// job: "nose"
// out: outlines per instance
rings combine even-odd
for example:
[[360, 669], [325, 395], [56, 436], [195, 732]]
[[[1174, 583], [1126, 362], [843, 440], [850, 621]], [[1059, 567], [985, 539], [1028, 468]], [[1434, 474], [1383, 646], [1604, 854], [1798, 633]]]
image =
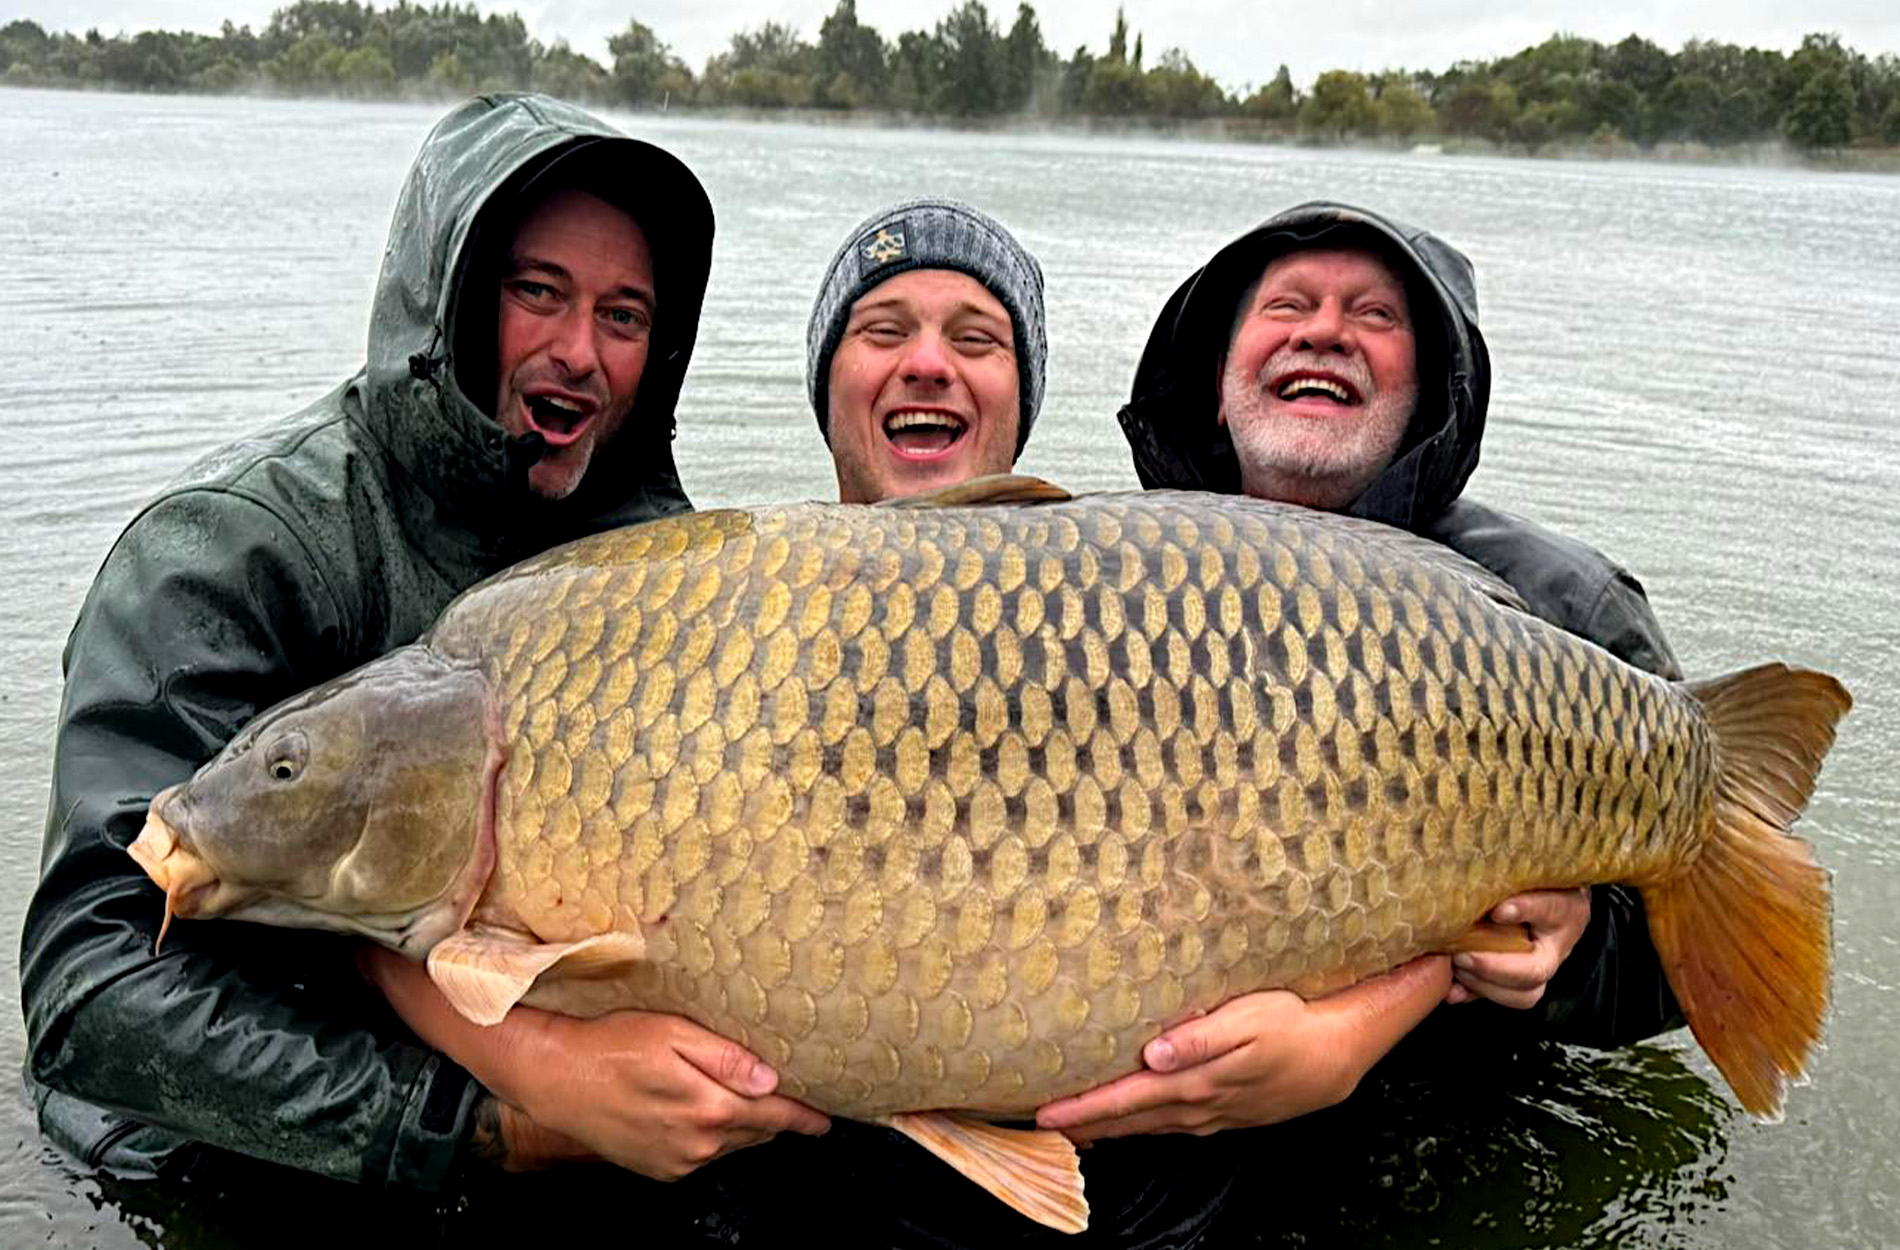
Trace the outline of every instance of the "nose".
[[552, 337], [549, 348], [551, 359], [571, 378], [582, 378], [593, 372], [599, 363], [595, 325], [592, 316], [580, 309], [570, 309], [559, 316], [551, 330]]
[[941, 330], [925, 326], [910, 340], [901, 363], [901, 376], [906, 384], [946, 387], [951, 382], [952, 368]]
[[1345, 353], [1350, 350], [1350, 324], [1344, 313], [1343, 301], [1333, 296], [1327, 296], [1319, 301], [1297, 330], [1295, 341], [1302, 350]]

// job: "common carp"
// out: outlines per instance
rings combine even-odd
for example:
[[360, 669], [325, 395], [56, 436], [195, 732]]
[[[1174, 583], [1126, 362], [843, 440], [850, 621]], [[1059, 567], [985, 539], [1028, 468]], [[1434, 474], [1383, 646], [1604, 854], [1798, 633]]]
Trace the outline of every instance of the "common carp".
[[1488, 911], [1521, 891], [1623, 881], [1642, 890], [1656, 950], [1695, 1034], [1749, 1112], [1772, 1115], [1820, 1035], [1831, 957], [1828, 879], [1790, 833], [1851, 698], [1831, 676], [1773, 665], [1680, 685], [1644, 673], [1528, 614], [1507, 585], [1438, 545], [1381, 525], [1249, 499], [1160, 492], [1075, 498], [1035, 480], [1006, 477], [879, 507], [816, 504], [703, 512], [598, 535], [551, 551], [467, 591], [420, 641], [261, 714], [191, 780], [159, 794], [132, 853], [166, 893], [166, 919], [220, 915], [363, 934], [421, 960], [458, 1011], [491, 1024], [517, 1002], [586, 1016], [626, 1007], [679, 1013], [752, 1049], [781, 1072], [781, 1091], [828, 1113], [893, 1124], [1037, 1220], [1071, 1230], [1087, 1223], [1078, 1168], [1065, 1138], [988, 1126], [1140, 1068], [1140, 1048], [1166, 1027], [1242, 993], [1276, 986], [1318, 996], [1425, 954], [1488, 945]]

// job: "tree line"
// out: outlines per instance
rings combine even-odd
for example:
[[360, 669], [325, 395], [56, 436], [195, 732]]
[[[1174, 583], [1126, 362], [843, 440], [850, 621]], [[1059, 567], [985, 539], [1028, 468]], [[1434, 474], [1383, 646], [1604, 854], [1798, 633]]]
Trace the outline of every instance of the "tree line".
[[1459, 62], [1442, 71], [1395, 69], [1371, 74], [1329, 69], [1303, 92], [1283, 64], [1267, 82], [1231, 91], [1203, 72], [1177, 47], [1146, 57], [1142, 38], [1119, 11], [1102, 52], [1081, 45], [1065, 58], [1046, 44], [1033, 6], [1021, 2], [1006, 29], [979, 0], [964, 0], [928, 30], [905, 31], [892, 40], [858, 19], [855, 0], [840, 0], [812, 39], [779, 22], [740, 31], [696, 73], [650, 27], [634, 19], [608, 41], [609, 63], [533, 38], [517, 13], [481, 15], [473, 5], [397, 3], [380, 9], [357, 0], [302, 0], [276, 11], [261, 32], [226, 21], [218, 35], [165, 30], [114, 34], [52, 32], [24, 18], [0, 27], [0, 84], [207, 92], [250, 91], [380, 98], [529, 88], [592, 104], [629, 107], [866, 110], [955, 119], [1216, 121], [1240, 133], [1293, 140], [1414, 142], [1428, 138], [1477, 139], [1533, 150], [1552, 143], [1651, 146], [1686, 141], [1715, 146], [1785, 140], [1805, 150], [1900, 146], [1900, 57], [1863, 55], [1829, 34], [1809, 34], [1793, 53], [1694, 39], [1674, 53], [1634, 34], [1612, 45], [1561, 33], [1506, 58]]

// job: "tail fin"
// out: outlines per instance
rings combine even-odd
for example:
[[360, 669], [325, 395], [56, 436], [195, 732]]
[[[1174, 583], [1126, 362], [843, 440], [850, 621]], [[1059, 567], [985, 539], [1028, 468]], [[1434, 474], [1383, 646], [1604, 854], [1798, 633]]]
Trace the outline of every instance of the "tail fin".
[[1806, 843], [1788, 834], [1811, 795], [1821, 762], [1835, 738], [1835, 725], [1853, 703], [1844, 686], [1828, 675], [1771, 664], [1684, 686], [1701, 704], [1715, 739], [1717, 770], [1712, 832], [1687, 872], [1643, 889], [1652, 939], [1693, 1033], [1750, 1114], [1778, 1118], [1787, 1081], [1801, 1074], [1819, 1037], [1827, 1004], [1831, 957], [1831, 904], [1828, 878]]

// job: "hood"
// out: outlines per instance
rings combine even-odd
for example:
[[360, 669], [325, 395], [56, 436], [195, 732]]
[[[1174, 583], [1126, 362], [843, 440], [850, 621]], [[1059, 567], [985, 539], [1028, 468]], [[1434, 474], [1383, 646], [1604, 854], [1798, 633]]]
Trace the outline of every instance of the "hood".
[[[424, 141], [396, 207], [373, 306], [360, 411], [371, 432], [428, 498], [433, 523], [445, 521], [470, 533], [478, 545], [511, 553], [633, 520], [687, 509], [671, 450], [679, 392], [694, 346], [711, 256], [714, 217], [706, 193], [686, 165], [654, 145], [630, 139], [573, 106], [543, 96], [503, 93], [470, 100], [443, 119]], [[495, 322], [499, 229], [522, 193], [550, 177], [586, 190], [630, 212], [646, 233], [655, 259], [658, 308], [653, 343], [630, 418], [597, 456], [578, 490], [559, 503], [538, 499], [527, 488], [527, 470], [539, 459], [540, 438], [510, 439], [489, 413], [496, 387]]]
[[1218, 376], [1239, 299], [1272, 257], [1311, 246], [1364, 248], [1380, 255], [1404, 280], [1414, 322], [1420, 392], [1417, 409], [1394, 462], [1347, 511], [1411, 529], [1456, 500], [1477, 464], [1491, 380], [1488, 352], [1479, 330], [1474, 274], [1468, 258], [1435, 236], [1369, 211], [1317, 200], [1279, 213], [1225, 247], [1181, 285], [1164, 305], [1138, 365], [1130, 401], [1118, 415], [1143, 487], [1239, 492], [1240, 477], [1230, 438], [1218, 421]]

